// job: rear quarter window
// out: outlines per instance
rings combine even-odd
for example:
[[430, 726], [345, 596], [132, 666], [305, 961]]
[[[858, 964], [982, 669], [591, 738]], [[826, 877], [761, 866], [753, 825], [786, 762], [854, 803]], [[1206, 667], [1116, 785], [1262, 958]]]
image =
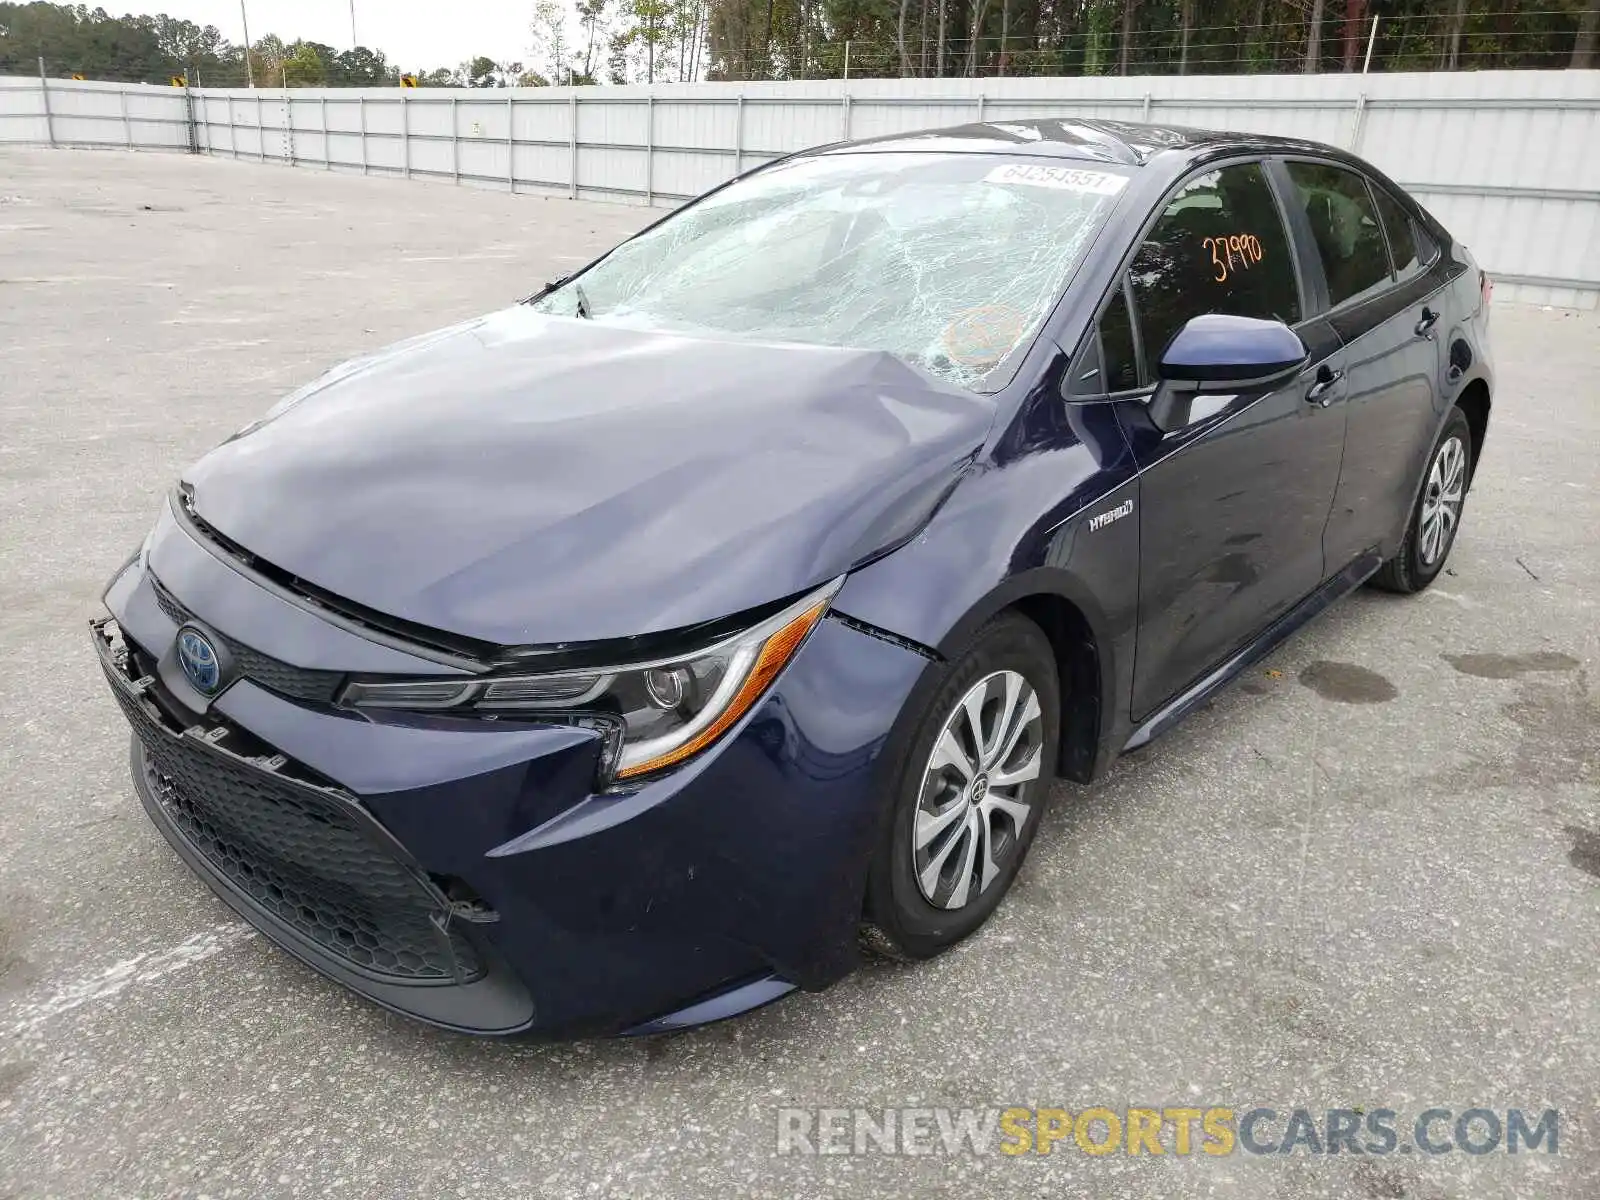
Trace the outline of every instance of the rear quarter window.
[[1397, 200], [1381, 187], [1374, 184], [1371, 189], [1379, 216], [1387, 236], [1396, 278], [1403, 281], [1421, 273], [1427, 266], [1436, 252], [1431, 240]]

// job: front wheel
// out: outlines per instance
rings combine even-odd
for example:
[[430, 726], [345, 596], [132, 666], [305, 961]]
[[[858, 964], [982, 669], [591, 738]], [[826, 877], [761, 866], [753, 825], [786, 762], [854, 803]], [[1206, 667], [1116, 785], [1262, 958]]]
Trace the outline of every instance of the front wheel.
[[1372, 580], [1377, 587], [1400, 593], [1416, 593], [1429, 585], [1442, 570], [1459, 527], [1471, 472], [1473, 448], [1470, 428], [1462, 410], [1454, 407], [1434, 447], [1422, 488], [1408, 522], [1406, 536], [1396, 556], [1383, 564]]
[[897, 958], [929, 958], [975, 931], [994, 911], [1015, 878], [1039, 824], [1050, 780], [1059, 730], [1060, 696], [1052, 646], [1036, 625], [1017, 614], [1006, 614], [987, 625], [948, 670], [920, 717], [895, 789], [893, 813], [874, 857], [868, 881], [865, 936], [867, 946]]

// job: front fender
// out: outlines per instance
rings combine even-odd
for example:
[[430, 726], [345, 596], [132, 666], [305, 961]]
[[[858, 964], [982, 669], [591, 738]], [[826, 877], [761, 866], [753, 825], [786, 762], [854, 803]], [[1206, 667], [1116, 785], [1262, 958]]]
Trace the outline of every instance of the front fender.
[[1110, 717], [1099, 722], [1098, 743], [1126, 724], [1138, 599], [1138, 477], [1110, 404], [1064, 406], [1054, 401], [1060, 429], [1014, 457], [994, 456], [971, 471], [920, 535], [901, 549], [852, 574], [835, 600], [835, 612], [920, 645], [939, 658], [956, 658], [978, 629], [997, 614], [1033, 597], [1055, 597], [1076, 609], [1091, 634], [1099, 666], [1098, 711]]

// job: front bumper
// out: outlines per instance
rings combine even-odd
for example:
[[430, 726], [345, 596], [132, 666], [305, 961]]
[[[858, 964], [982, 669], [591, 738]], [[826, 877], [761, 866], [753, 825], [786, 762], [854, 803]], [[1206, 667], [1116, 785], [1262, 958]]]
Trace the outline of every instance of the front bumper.
[[169, 682], [169, 650], [185, 610], [240, 646], [301, 671], [371, 670], [374, 645], [291, 604], [164, 521], [148, 554], [116, 577], [105, 596], [117, 628], [97, 627], [96, 644], [113, 690], [134, 729], [133, 778], [152, 820], [194, 870], [256, 927], [316, 969], [387, 1007], [444, 1027], [477, 1033], [610, 1034], [681, 1027], [764, 1003], [794, 986], [819, 989], [851, 969], [866, 866], [884, 805], [882, 749], [926, 660], [833, 620], [822, 622], [765, 699], [736, 731], [686, 767], [625, 794], [592, 793], [597, 744], [588, 731], [528, 723], [396, 714], [355, 715], [241, 678], [200, 710]]

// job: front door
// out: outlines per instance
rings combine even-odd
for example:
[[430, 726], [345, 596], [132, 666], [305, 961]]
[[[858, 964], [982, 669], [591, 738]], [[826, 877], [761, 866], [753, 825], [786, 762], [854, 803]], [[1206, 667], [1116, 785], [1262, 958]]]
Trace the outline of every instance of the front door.
[[1318, 586], [1325, 574], [1321, 539], [1340, 470], [1345, 418], [1341, 344], [1325, 320], [1302, 320], [1307, 306], [1280, 206], [1260, 164], [1250, 163], [1217, 168], [1188, 182], [1169, 202], [1129, 268], [1135, 323], [1147, 375], [1152, 376], [1168, 341], [1191, 317], [1210, 312], [1283, 320], [1298, 330], [1313, 358], [1291, 385], [1261, 396], [1197, 396], [1171, 429], [1157, 429], [1140, 401], [1119, 401], [1119, 412], [1140, 470], [1140, 592], [1132, 716], [1141, 719], [1194, 682]]

